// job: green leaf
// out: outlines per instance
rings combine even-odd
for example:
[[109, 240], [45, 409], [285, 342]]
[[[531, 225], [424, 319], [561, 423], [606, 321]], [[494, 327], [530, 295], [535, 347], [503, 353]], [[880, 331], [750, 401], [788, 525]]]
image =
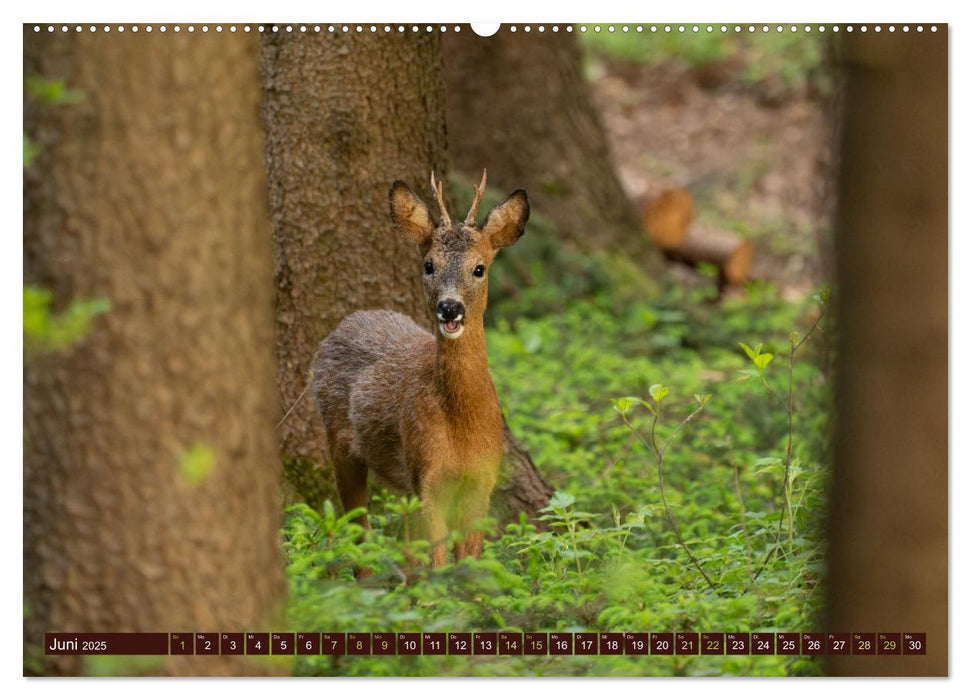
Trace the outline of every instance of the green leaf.
[[40, 152], [41, 151], [41, 147], [30, 139], [25, 132], [23, 135], [23, 167], [29, 167]]
[[182, 456], [179, 462], [179, 470], [181, 474], [191, 485], [196, 486], [205, 481], [215, 464], [215, 452], [211, 446], [204, 442], [196, 442]]
[[107, 298], [79, 299], [71, 301], [67, 308], [61, 314], [55, 314], [51, 311], [52, 295], [46, 290], [27, 285], [23, 287], [24, 329], [25, 343], [33, 346], [37, 349], [56, 350], [69, 346], [80, 340], [88, 333], [91, 323], [95, 317], [109, 310], [111, 305]]
[[699, 407], [705, 407], [713, 396], [710, 394], [705, 394], [703, 395], [695, 394], [694, 397], [696, 401], [699, 405]]
[[745, 353], [750, 359], [754, 361], [755, 357], [761, 350], [762, 346], [761, 344], [757, 345], [755, 349], [752, 348], [743, 342], [738, 343]]
[[770, 353], [765, 353], [763, 354], [758, 354], [753, 360], [754, 364], [755, 364], [759, 371], [763, 371], [768, 364], [770, 363], [774, 356]]
[[626, 416], [632, 405], [641, 401], [638, 397], [628, 396], [611, 400], [614, 408], [617, 411], [622, 415]]
[[655, 384], [650, 386], [649, 391], [651, 396], [657, 404], [660, 404], [664, 397], [669, 394], [669, 389], [662, 384]]
[[84, 91], [68, 89], [63, 80], [48, 80], [38, 75], [27, 77], [25, 83], [28, 94], [43, 103], [50, 105], [76, 104], [84, 100]]
[[542, 509], [551, 508], [566, 508], [574, 504], [576, 499], [573, 495], [567, 492], [556, 491], [551, 498], [546, 508]]
[[29, 286], [23, 286], [23, 326], [25, 335], [36, 338], [41, 338], [46, 336], [50, 318], [49, 306], [51, 301], [51, 293], [47, 290]]

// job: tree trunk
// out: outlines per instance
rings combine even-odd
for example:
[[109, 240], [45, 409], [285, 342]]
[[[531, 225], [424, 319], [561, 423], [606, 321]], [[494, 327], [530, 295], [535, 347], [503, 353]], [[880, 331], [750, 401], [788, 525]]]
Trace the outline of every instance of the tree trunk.
[[830, 593], [827, 632], [926, 632], [926, 655], [892, 659], [876, 656], [827, 656], [828, 671], [842, 675], [947, 675], [948, 561], [947, 164], [947, 26], [939, 24], [937, 33], [854, 34], [843, 37], [846, 75], [837, 244], [840, 377], [838, 388], [838, 428], [833, 485], [828, 589]]
[[[271, 271], [259, 103], [258, 43], [247, 35], [36, 34], [24, 27], [25, 74], [64, 79], [70, 88], [83, 91], [79, 104], [47, 106], [27, 100], [25, 130], [41, 147], [40, 155], [24, 175], [24, 281], [50, 288], [56, 304], [80, 297], [108, 297], [113, 306], [73, 348], [33, 359], [24, 369], [24, 525], [25, 673], [82, 673], [86, 666], [79, 657], [38, 656], [45, 632], [234, 631], [264, 627], [275, 619], [285, 590], [279, 546], [278, 445], [273, 431], [277, 402], [273, 385]], [[117, 673], [235, 674], [268, 672], [237, 657], [170, 656], [144, 667], [117, 666]]]
[[491, 185], [506, 191], [523, 186], [529, 193], [531, 203], [555, 223], [559, 234], [587, 250], [594, 248], [625, 251], [659, 276], [662, 262], [640, 228], [637, 216], [615, 173], [602, 124], [592, 102], [583, 72], [581, 50], [574, 33], [511, 32], [505, 25], [493, 37], [479, 37], [466, 25], [459, 33], [449, 32], [443, 37], [450, 153], [456, 169], [475, 178], [487, 166]]
[[[416, 191], [429, 196], [429, 170], [443, 176], [447, 168], [444, 92], [438, 34], [304, 34], [282, 32], [264, 35], [262, 61], [266, 93], [264, 106], [271, 217], [274, 228], [277, 293], [277, 343], [278, 379], [283, 411], [291, 407], [307, 384], [307, 371], [319, 343], [348, 314], [359, 309], [385, 308], [403, 312], [434, 331], [424, 306], [418, 249], [391, 229], [387, 191], [394, 179], [403, 179]], [[318, 508], [323, 497], [334, 498], [335, 488], [329, 466], [321, 470], [323, 431], [313, 401], [304, 396], [281, 427], [286, 476], [295, 496]], [[506, 462], [517, 471], [535, 468], [524, 451], [511, 447], [514, 458]], [[532, 514], [538, 506], [534, 496], [521, 495]]]

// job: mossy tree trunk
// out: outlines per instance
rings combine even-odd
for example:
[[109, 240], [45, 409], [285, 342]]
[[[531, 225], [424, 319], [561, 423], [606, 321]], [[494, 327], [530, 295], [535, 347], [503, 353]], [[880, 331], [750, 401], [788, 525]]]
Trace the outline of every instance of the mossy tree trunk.
[[[274, 426], [272, 275], [259, 102], [258, 39], [242, 35], [104, 34], [38, 34], [24, 27], [24, 75], [63, 80], [80, 94], [77, 103], [52, 106], [25, 100], [25, 131], [41, 150], [24, 178], [24, 282], [51, 289], [57, 306], [81, 297], [108, 297], [112, 307], [75, 346], [30, 358], [24, 370], [24, 632], [26, 673], [84, 673], [81, 657], [36, 656], [46, 632], [233, 631], [263, 627], [276, 618], [285, 590], [279, 541], [279, 456]], [[146, 666], [116, 666], [117, 673], [242, 674], [268, 672], [240, 657], [171, 656]]]
[[948, 122], [947, 27], [939, 26], [937, 33], [855, 34], [842, 37], [846, 74], [837, 240], [840, 374], [838, 386], [838, 430], [833, 481], [828, 580], [829, 607], [826, 631], [926, 632], [926, 655], [899, 657], [894, 661], [882, 656], [827, 656], [828, 672], [841, 675], [947, 675], [948, 650], [948, 361], [947, 267], [948, 257]]
[[[319, 343], [348, 314], [359, 309], [392, 309], [406, 314], [433, 331], [423, 303], [420, 256], [416, 247], [391, 229], [387, 191], [395, 178], [405, 180], [415, 191], [430, 195], [429, 171], [444, 176], [447, 170], [445, 100], [440, 41], [438, 34], [277, 33], [264, 34], [262, 60], [265, 89], [266, 152], [275, 247], [278, 382], [283, 412], [295, 402], [307, 384], [307, 371]], [[322, 498], [335, 498], [335, 489], [329, 466], [321, 467], [323, 433], [313, 400], [305, 395], [280, 428], [287, 479], [295, 496], [319, 508]], [[517, 490], [531, 515], [548, 500], [549, 492], [526, 453], [509, 442], [506, 475], [529, 485]], [[501, 512], [513, 506], [499, 495]]]

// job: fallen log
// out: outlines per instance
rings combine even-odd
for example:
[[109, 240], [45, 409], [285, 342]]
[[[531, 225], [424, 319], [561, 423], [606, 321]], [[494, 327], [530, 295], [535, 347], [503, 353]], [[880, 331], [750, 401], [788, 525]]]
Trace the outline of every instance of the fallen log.
[[693, 266], [704, 263], [716, 266], [719, 271], [719, 287], [740, 284], [750, 278], [754, 256], [754, 243], [730, 232], [697, 223], [697, 214], [692, 196], [684, 189], [668, 189], [647, 203], [643, 210], [642, 223], [650, 239], [669, 259]]

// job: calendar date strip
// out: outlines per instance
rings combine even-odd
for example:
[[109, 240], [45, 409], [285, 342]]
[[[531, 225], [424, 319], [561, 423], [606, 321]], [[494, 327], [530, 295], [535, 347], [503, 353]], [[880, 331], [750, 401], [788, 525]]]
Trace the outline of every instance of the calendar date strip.
[[406, 656], [410, 655], [475, 656], [649, 655], [653, 656], [758, 655], [820, 656], [825, 655], [868, 655], [879, 656], [926, 655], [926, 633], [893, 633], [675, 632], [671, 633], [635, 632], [516, 632], [386, 633], [325, 632], [163, 633], [45, 633], [45, 655], [259, 655]]

